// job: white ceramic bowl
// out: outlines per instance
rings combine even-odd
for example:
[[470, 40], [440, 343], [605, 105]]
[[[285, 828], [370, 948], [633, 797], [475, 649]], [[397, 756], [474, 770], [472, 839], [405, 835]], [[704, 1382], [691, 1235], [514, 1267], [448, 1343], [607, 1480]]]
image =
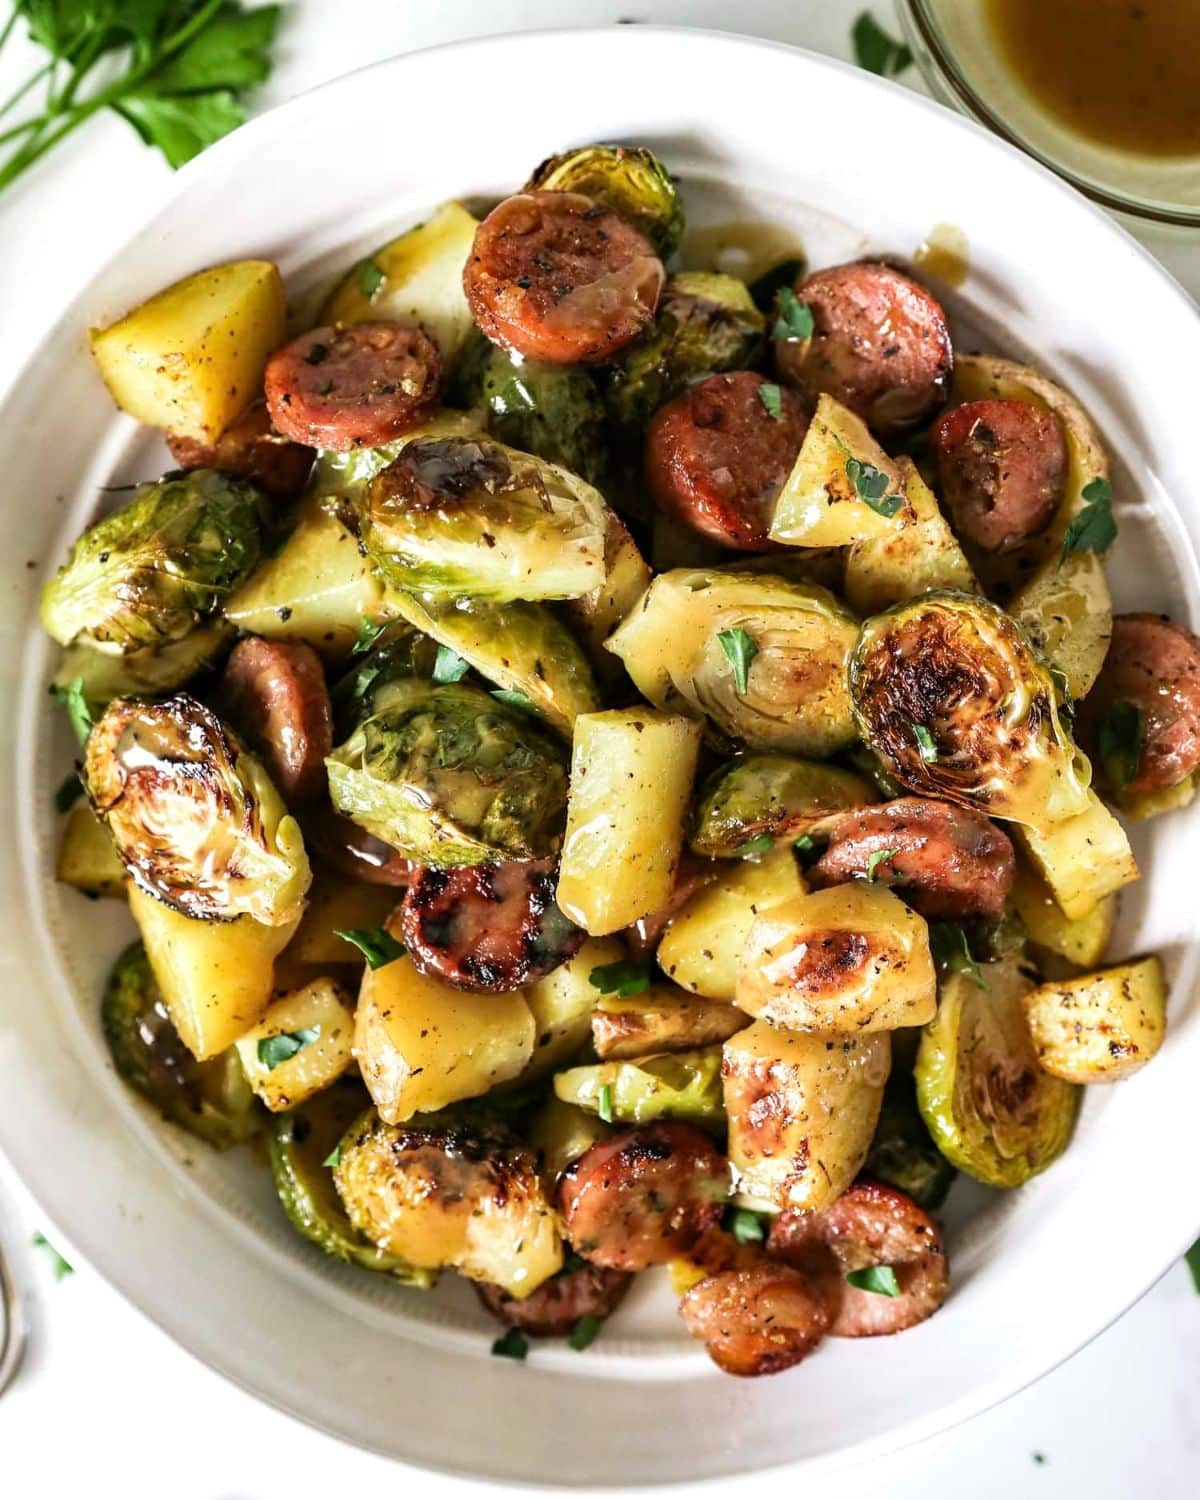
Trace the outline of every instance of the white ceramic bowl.
[[979, 128], [864, 73], [783, 47], [707, 34], [634, 27], [477, 41], [393, 60], [326, 87], [252, 123], [181, 172], [165, 204], [57, 321], [0, 417], [4, 519], [0, 741], [0, 907], [6, 917], [0, 976], [0, 1142], [69, 1243], [190, 1351], [261, 1397], [352, 1442], [428, 1466], [512, 1480], [578, 1484], [680, 1482], [803, 1460], [811, 1469], [882, 1451], [945, 1427], [1004, 1397], [1070, 1354], [1132, 1302], [1182, 1250], [1200, 1223], [1200, 1197], [1189, 1145], [1200, 1066], [1196, 984], [1196, 810], [1136, 831], [1147, 878], [1125, 898], [1116, 952], [1161, 948], [1173, 981], [1170, 1034], [1161, 1056], [1137, 1079], [1089, 1096], [1075, 1144], [1049, 1174], [1011, 1196], [963, 1195], [950, 1225], [955, 1292], [938, 1317], [895, 1340], [832, 1343], [787, 1375], [748, 1383], [720, 1377], [679, 1330], [665, 1286], [648, 1277], [587, 1353], [539, 1348], [523, 1367], [487, 1355], [492, 1331], [462, 1283], [427, 1298], [327, 1262], [286, 1227], [262, 1169], [216, 1156], [155, 1122], [114, 1078], [98, 1034], [97, 999], [107, 962], [131, 932], [116, 904], [91, 905], [53, 883], [53, 790], [72, 758], [66, 727], [44, 698], [50, 654], [35, 625], [36, 588], [96, 507], [98, 486], [158, 472], [159, 444], [114, 411], [86, 354], [86, 330], [196, 267], [245, 254], [277, 259], [295, 296], [446, 196], [511, 190], [544, 155], [569, 143], [618, 139], [650, 143], [681, 176], [694, 219], [777, 219], [798, 228], [816, 265], [874, 249], [909, 254], [938, 220], [954, 220], [970, 238], [970, 278], [950, 303], [968, 344], [981, 328], [993, 348], [1030, 353], [1089, 407], [1112, 449], [1122, 531], [1112, 571], [1118, 607], [1160, 608], [1197, 624], [1196, 370], [1200, 369], [1200, 320], [1182, 293], [1126, 235], [1078, 196]]

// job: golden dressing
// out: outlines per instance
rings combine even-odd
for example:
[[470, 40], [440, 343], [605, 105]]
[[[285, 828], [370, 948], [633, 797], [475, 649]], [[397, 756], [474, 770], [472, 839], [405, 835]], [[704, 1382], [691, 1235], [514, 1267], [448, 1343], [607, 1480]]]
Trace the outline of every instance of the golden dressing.
[[936, 277], [951, 287], [960, 287], [969, 273], [969, 248], [966, 233], [959, 227], [949, 222], [939, 222], [932, 229], [915, 252], [913, 259], [915, 266], [927, 274]]
[[1068, 129], [1100, 144], [1150, 156], [1175, 157], [1200, 153], [1200, 0], [985, 0], [989, 24], [1000, 54], [1038, 103]]
[[716, 225], [696, 227], [685, 232], [680, 252], [683, 268], [690, 270], [718, 271], [752, 282], [779, 263], [789, 259], [805, 260], [804, 248], [794, 234], [775, 223], [751, 221], [735, 221]]

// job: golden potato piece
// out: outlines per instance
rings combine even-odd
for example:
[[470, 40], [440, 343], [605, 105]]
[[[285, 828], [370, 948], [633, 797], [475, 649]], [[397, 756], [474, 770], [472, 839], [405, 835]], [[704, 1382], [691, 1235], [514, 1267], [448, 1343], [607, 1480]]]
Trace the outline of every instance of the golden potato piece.
[[593, 1013], [601, 997], [600, 991], [589, 982], [594, 969], [618, 962], [625, 957], [625, 949], [617, 938], [588, 938], [574, 956], [541, 978], [526, 986], [523, 992], [535, 1024], [535, 1049], [527, 1071], [532, 1077], [573, 1058], [587, 1042], [591, 1034]]
[[651, 1053], [683, 1051], [721, 1043], [748, 1024], [747, 1016], [730, 1004], [701, 997], [667, 985], [657, 985], [634, 997], [605, 996], [590, 1018], [594, 1049], [602, 1060], [635, 1059]]
[[1112, 1083], [1139, 1070], [1160, 1050], [1165, 1032], [1167, 991], [1161, 962], [1156, 954], [1146, 958], [1071, 979], [1041, 984], [1024, 998], [1024, 1007], [1040, 1066], [1044, 1071], [1074, 1084]]
[[260, 1023], [235, 1043], [247, 1082], [272, 1112], [287, 1110], [330, 1085], [352, 1065], [353, 1009], [349, 996], [332, 978], [320, 978], [272, 1003]]
[[1014, 825], [1019, 841], [1052, 892], [1055, 900], [1066, 916], [1074, 921], [1088, 915], [1100, 902], [1139, 877], [1139, 871], [1123, 827], [1089, 787], [1085, 810], [1042, 831], [1023, 825]]
[[72, 809], [62, 830], [55, 872], [57, 880], [89, 895], [125, 899], [126, 871], [107, 828], [88, 804], [80, 804]]
[[1031, 942], [1056, 954], [1081, 967], [1089, 968], [1103, 961], [1116, 919], [1117, 901], [1113, 894], [1105, 896], [1085, 915], [1074, 919], [1067, 917], [1055, 900], [1047, 884], [1025, 860], [1018, 860], [1011, 896], [1017, 912], [1024, 924]]

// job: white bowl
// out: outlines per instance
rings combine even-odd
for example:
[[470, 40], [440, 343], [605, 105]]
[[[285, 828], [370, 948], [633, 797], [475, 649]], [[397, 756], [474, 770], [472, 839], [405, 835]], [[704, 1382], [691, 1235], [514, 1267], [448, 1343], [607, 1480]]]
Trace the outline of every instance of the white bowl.
[[1200, 1071], [1194, 856], [1198, 810], [1136, 830], [1147, 878], [1125, 898], [1116, 952], [1160, 948], [1173, 978], [1170, 1036], [1147, 1073], [1089, 1096], [1075, 1144], [1048, 1174], [1015, 1195], [966, 1195], [951, 1224], [954, 1295], [936, 1318], [896, 1340], [832, 1342], [796, 1371], [751, 1383], [720, 1377], [681, 1332], [661, 1276], [647, 1279], [587, 1353], [539, 1347], [523, 1367], [488, 1355], [492, 1330], [462, 1283], [426, 1298], [326, 1261], [289, 1230], [261, 1167], [216, 1156], [156, 1122], [115, 1079], [98, 1034], [97, 999], [106, 964], [131, 931], [122, 908], [90, 904], [53, 883], [53, 790], [72, 759], [67, 729], [44, 698], [50, 654], [36, 627], [36, 589], [95, 508], [98, 486], [158, 472], [159, 444], [115, 413], [86, 354], [86, 332], [169, 281], [210, 262], [252, 254], [278, 260], [295, 296], [449, 195], [508, 191], [550, 150], [595, 139], [648, 142], [679, 172], [695, 219], [776, 219], [799, 228], [815, 265], [874, 249], [910, 254], [937, 221], [954, 220], [970, 238], [970, 278], [950, 303], [961, 329], [985, 329], [991, 347], [1030, 353], [1090, 408], [1112, 451], [1122, 531], [1112, 572], [1118, 607], [1158, 608], [1197, 623], [1196, 372], [1200, 367], [1200, 321], [1186, 297], [1132, 240], [1076, 194], [979, 128], [871, 76], [791, 49], [717, 35], [636, 27], [476, 41], [393, 60], [323, 88], [257, 120], [180, 173], [165, 204], [56, 322], [0, 417], [4, 460], [3, 713], [0, 717], [0, 907], [7, 915], [0, 979], [0, 1142], [69, 1243], [190, 1351], [261, 1397], [352, 1442], [428, 1466], [503, 1479], [578, 1484], [679, 1482], [802, 1461], [813, 1469], [895, 1447], [949, 1425], [1008, 1395], [1070, 1354], [1133, 1302], [1182, 1250], [1200, 1224], [1200, 1192], [1186, 1143]]

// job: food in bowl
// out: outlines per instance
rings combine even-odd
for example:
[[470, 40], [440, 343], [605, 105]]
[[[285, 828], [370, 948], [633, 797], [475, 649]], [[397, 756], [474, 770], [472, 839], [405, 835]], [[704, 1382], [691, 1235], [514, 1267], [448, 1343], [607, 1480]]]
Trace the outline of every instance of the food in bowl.
[[956, 1173], [1015, 1189], [1068, 1149], [1084, 1085], [1113, 1082], [1147, 1065], [1162, 1044], [1167, 993], [1156, 955], [1105, 964], [1118, 892], [1139, 874], [1118, 817], [1152, 817], [1191, 800], [1200, 752], [1200, 645], [1183, 625], [1149, 613], [1112, 617], [1102, 559], [1117, 533], [1103, 444], [1072, 397], [1028, 366], [955, 350], [945, 310], [901, 267], [873, 259], [747, 286], [724, 274], [671, 269], [685, 210], [670, 176], [648, 151], [594, 146], [553, 159], [480, 222], [455, 203], [348, 269], [316, 325], [286, 337], [279, 272], [261, 261], [199, 271], [93, 337], [104, 378], [121, 406], [165, 431], [179, 469], [145, 483], [81, 537], [43, 595], [43, 624], [65, 651], [54, 683], [82, 737], [82, 764], [65, 785], [59, 877], [87, 893], [127, 898], [140, 938], [119, 960], [100, 1003], [118, 1071], [174, 1124], [224, 1148], [265, 1133], [283, 1212], [326, 1254], [423, 1292], [447, 1270], [473, 1281], [511, 1356], [539, 1336], [590, 1342], [638, 1272], [668, 1266], [686, 1326], [731, 1374], [769, 1374], [802, 1361], [826, 1338], [898, 1333], [935, 1313], [952, 1285], [938, 1212]]

